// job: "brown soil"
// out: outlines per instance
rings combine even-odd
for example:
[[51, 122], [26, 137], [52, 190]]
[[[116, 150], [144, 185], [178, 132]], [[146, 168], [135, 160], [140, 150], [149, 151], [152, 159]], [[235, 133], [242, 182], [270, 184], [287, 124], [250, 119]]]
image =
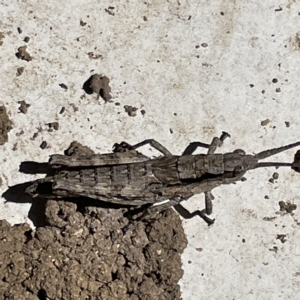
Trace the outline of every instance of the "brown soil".
[[13, 123], [12, 122], [9, 118], [7, 114], [5, 106], [0, 106], [0, 145], [1, 145], [5, 144], [8, 140], [8, 133], [12, 128]]
[[129, 116], [134, 117], [138, 114], [137, 113], [136, 111], [138, 110], [138, 108], [131, 106], [125, 105], [124, 107], [126, 114], [127, 112]]
[[133, 223], [133, 226], [128, 228], [128, 219], [123, 216], [124, 209], [109, 209], [90, 207], [83, 207], [76, 203], [61, 201], [48, 200], [46, 204], [46, 220], [48, 225], [37, 228], [34, 233], [27, 223], [12, 226], [5, 220], [0, 221], [0, 295], [5, 299], [58, 299], [62, 300], [87, 299], [114, 300], [119, 299], [142, 300], [166, 300], [180, 299], [180, 292], [178, 281], [184, 273], [181, 269], [181, 254], [187, 243], [179, 216], [172, 210], [168, 210], [163, 213], [154, 215], [150, 219]]
[[25, 44], [24, 46], [22, 46], [18, 48], [18, 52], [16, 54], [17, 57], [22, 60], [28, 61], [28, 62], [32, 60], [32, 58], [30, 54], [26, 51], [27, 47]]
[[97, 74], [93, 74], [83, 85], [83, 88], [87, 94], [97, 93], [105, 102], [109, 102], [110, 101], [112, 97], [110, 93], [111, 93], [111, 88], [109, 84], [110, 81], [108, 77]]

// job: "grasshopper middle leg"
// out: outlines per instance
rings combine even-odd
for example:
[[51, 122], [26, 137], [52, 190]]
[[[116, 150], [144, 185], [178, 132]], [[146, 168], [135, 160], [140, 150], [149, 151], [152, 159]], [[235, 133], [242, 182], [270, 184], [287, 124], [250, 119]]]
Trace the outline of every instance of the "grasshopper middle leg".
[[114, 152], [122, 152], [121, 150], [127, 149], [132, 150], [136, 150], [136, 149], [145, 145], [149, 144], [158, 151], [162, 153], [162, 154], [166, 156], [170, 156], [173, 154], [168, 150], [161, 144], [155, 140], [153, 139], [148, 139], [134, 145], [129, 145], [129, 144], [125, 142], [121, 142], [120, 144], [116, 144], [113, 146], [114, 150]]
[[222, 134], [220, 138], [216, 137], [212, 140], [211, 144], [208, 144], [200, 142], [193, 142], [189, 144], [183, 152], [182, 155], [191, 155], [198, 147], [207, 148], [208, 150], [208, 154], [213, 154], [218, 146], [219, 147], [220, 147], [225, 139], [231, 136], [226, 132], [222, 132]]
[[[222, 132], [222, 134], [220, 138], [216, 137], [214, 137], [211, 143], [212, 144], [207, 144], [200, 142], [196, 142], [190, 143], [184, 151], [182, 155], [190, 155], [199, 147], [208, 148], [208, 150], [207, 154], [214, 154], [217, 148], [221, 146], [226, 138], [231, 136], [226, 132]], [[203, 215], [210, 215], [212, 212], [212, 201], [214, 197], [210, 191], [206, 191], [208, 192], [205, 192], [205, 209], [201, 211], [201, 215], [200, 215], [203, 219]]]

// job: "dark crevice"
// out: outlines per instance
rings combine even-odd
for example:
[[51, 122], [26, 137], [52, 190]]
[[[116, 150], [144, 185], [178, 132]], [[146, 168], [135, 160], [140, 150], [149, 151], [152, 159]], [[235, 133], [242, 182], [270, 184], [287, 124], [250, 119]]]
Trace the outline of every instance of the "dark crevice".
[[39, 299], [40, 300], [47, 300], [48, 296], [47, 298], [47, 294], [46, 291], [42, 288], [38, 291], [37, 295]]

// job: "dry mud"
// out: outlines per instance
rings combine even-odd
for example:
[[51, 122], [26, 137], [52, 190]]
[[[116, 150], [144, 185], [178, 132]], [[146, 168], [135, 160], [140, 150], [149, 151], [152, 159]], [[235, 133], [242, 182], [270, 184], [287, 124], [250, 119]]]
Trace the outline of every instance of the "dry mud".
[[45, 210], [46, 226], [38, 227], [34, 232], [27, 223], [12, 226], [5, 220], [0, 221], [0, 293], [3, 299], [67, 299], [101, 299], [106, 300], [125, 299], [136, 300], [140, 299], [147, 300], [181, 299], [178, 282], [183, 273], [181, 266], [181, 254], [186, 246], [187, 242], [179, 216], [172, 210], [157, 214], [147, 220], [135, 221], [132, 226], [128, 226], [128, 220], [123, 214], [125, 209], [109, 209], [83, 206], [78, 203], [61, 201], [47, 200]]

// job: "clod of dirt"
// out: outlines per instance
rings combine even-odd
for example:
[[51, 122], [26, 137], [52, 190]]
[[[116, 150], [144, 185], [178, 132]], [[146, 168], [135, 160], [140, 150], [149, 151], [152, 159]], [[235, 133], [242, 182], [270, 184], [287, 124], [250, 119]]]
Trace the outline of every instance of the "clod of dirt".
[[54, 130], [52, 129], [57, 130], [59, 129], [59, 123], [57, 122], [54, 122], [46, 124], [49, 126], [49, 130], [50, 132]]
[[0, 145], [1, 145], [5, 144], [8, 140], [8, 133], [13, 127], [12, 128], [13, 123], [12, 122], [8, 117], [5, 106], [0, 106]]
[[47, 145], [47, 143], [48, 142], [44, 141], [40, 144], [40, 148], [43, 150], [46, 149]]
[[17, 51], [16, 55], [18, 58], [29, 62], [30, 60], [31, 62], [32, 58], [30, 54], [26, 51], [27, 47], [25, 44], [24, 46], [22, 46], [18, 48], [18, 53]]
[[18, 76], [21, 76], [22, 75], [24, 71], [24, 67], [20, 67], [18, 68], [17, 69], [16, 75]]
[[290, 122], [286, 121], [285, 120], [285, 124], [288, 129], [290, 126]]
[[269, 119], [264, 119], [266, 120], [261, 121], [261, 126], [265, 126], [271, 122]]
[[84, 22], [81, 18], [80, 22], [80, 26], [84, 26], [83, 27], [88, 23], [86, 22]]
[[20, 107], [18, 108], [20, 112], [26, 114], [28, 110], [28, 109], [31, 105], [26, 103], [23, 99], [22, 101], [18, 101], [18, 102], [20, 105]]
[[115, 14], [113, 10], [114, 10], [114, 7], [110, 6], [109, 6], [107, 10], [105, 7], [105, 12], [106, 12], [110, 15], [115, 16]]
[[129, 116], [134, 117], [138, 114], [135, 112], [139, 109], [138, 108], [131, 106], [125, 105], [124, 107], [126, 114], [127, 112]]
[[272, 246], [274, 247], [268, 250], [276, 253], [278, 252], [278, 247], [276, 246]]
[[66, 90], [68, 89], [68, 86], [63, 83], [62, 83], [58, 85], [60, 86], [60, 87]]
[[3, 44], [3, 40], [4, 36], [3, 32], [0, 32], [0, 46], [4, 45]]
[[298, 32], [294, 35], [294, 36], [289, 39], [290, 48], [293, 50], [298, 51], [300, 50], [300, 31]]
[[98, 58], [102, 59], [104, 57], [100, 54], [94, 54], [94, 52], [89, 52], [87, 53], [90, 59], [100, 59]]
[[69, 156], [75, 156], [80, 157], [84, 156], [87, 157], [91, 156], [95, 154], [93, 150], [92, 150], [88, 147], [81, 144], [75, 141], [71, 143], [67, 150], [64, 151], [64, 155]]
[[109, 81], [110, 81], [108, 77], [97, 74], [94, 74], [84, 83], [83, 88], [87, 94], [97, 93], [105, 102], [106, 102], [110, 101], [112, 97], [110, 94], [111, 90], [111, 88], [109, 85]]
[[27, 224], [23, 224], [11, 226], [4, 220], [0, 222], [0, 289], [3, 299], [51, 299], [70, 300], [74, 299], [137, 300], [160, 300], [181, 299], [178, 282], [182, 275], [181, 262], [180, 256], [187, 243], [179, 216], [172, 210], [157, 214], [146, 221], [133, 223], [132, 229], [127, 229], [128, 219], [123, 216], [123, 209], [86, 208], [70, 202], [48, 200], [46, 204], [46, 218], [49, 225], [37, 228], [34, 234]]
[[288, 213], [292, 213], [294, 209], [295, 211], [297, 207], [297, 206], [298, 205], [294, 204], [287, 202], [287, 203], [283, 201], [281, 201], [278, 203], [280, 207], [280, 211], [284, 211]]
[[276, 239], [280, 240], [283, 244], [284, 243], [287, 241], [286, 236], [288, 235], [284, 234], [277, 234], [277, 235]]
[[65, 107], [62, 107], [59, 113], [59, 114], [63, 114], [65, 111]]
[[16, 133], [16, 136], [20, 136], [24, 134], [24, 130], [22, 129], [20, 132]]

